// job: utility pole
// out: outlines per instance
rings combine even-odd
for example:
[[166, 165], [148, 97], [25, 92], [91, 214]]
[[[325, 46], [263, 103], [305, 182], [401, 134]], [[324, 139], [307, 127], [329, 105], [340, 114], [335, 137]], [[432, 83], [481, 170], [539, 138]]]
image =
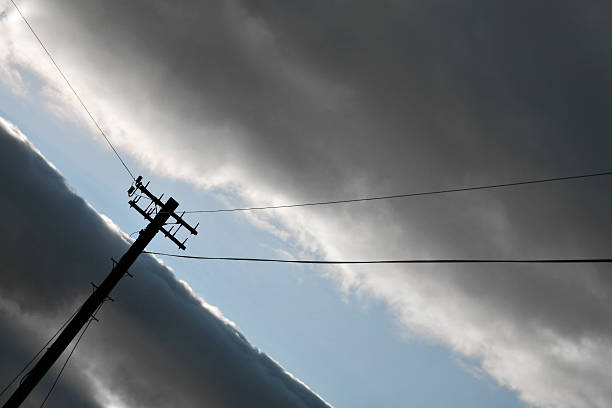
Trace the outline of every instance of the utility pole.
[[[76, 314], [41, 358], [21, 382], [19, 386], [3, 406], [3, 408], [18, 408], [26, 398], [85, 325], [107, 298], [114, 287], [128, 272], [129, 268], [154, 237], [160, 231], [181, 249], [185, 249], [186, 238], [182, 243], [176, 239], [175, 235], [181, 227], [185, 227], [193, 235], [197, 234], [196, 227], [191, 227], [181, 218], [184, 213], [179, 216], [174, 212], [179, 204], [171, 196], [164, 205], [161, 200], [163, 194], [159, 198], [150, 193], [146, 185], [142, 185], [142, 179], [140, 175], [128, 191], [130, 198], [140, 191], [135, 198], [129, 201], [130, 206], [134, 208], [150, 222], [145, 229], [140, 231], [139, 236], [127, 251], [115, 265], [104, 281], [100, 284], [83, 304]], [[144, 209], [140, 208], [137, 203], [142, 198], [150, 200], [149, 205]], [[169, 224], [173, 225], [168, 231], [163, 227]], [[168, 223], [169, 218], [173, 218], [172, 222]]]

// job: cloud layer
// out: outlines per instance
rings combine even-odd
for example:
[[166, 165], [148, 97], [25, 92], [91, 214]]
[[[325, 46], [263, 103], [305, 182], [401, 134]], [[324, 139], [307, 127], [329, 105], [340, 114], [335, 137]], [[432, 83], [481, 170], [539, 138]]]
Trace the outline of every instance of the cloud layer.
[[[216, 310], [194, 294], [186, 283], [178, 281], [170, 270], [148, 255], [142, 255], [132, 269], [135, 279], [124, 279], [113, 293], [114, 303], [105, 305], [99, 314], [100, 322], [90, 327], [59, 386], [46, 406], [99, 406], [136, 407], [169, 406], [194, 407], [206, 406], [241, 407], [252, 405], [272, 407], [328, 407], [326, 403], [266, 355], [252, 346], [233, 325]], [[62, 177], [13, 125], [0, 117], [0, 186], [3, 190], [0, 208], [7, 216], [3, 224], [3, 272], [0, 278], [0, 340], [3, 352], [0, 376], [7, 382], [89, 294], [88, 281], [100, 282], [110, 269], [109, 253], [118, 258], [129, 246], [110, 220], [100, 215], [69, 188]], [[38, 406], [54, 375], [48, 375], [24, 406]]]
[[[612, 5], [596, 0], [578, 6], [570, 2], [480, 1], [465, 3], [440, 0], [403, 2], [331, 1], [315, 3], [254, 1], [202, 2], [110, 1], [100, 4], [65, 0], [56, 2], [23, 2], [33, 22], [68, 68], [71, 77], [122, 148], [159, 173], [183, 178], [203, 187], [219, 187], [239, 194], [245, 201], [279, 203], [404, 192], [609, 169], [612, 144], [607, 101], [611, 92], [610, 20]], [[384, 299], [409, 330], [446, 343], [456, 351], [475, 358], [488, 373], [533, 405], [560, 407], [605, 407], [612, 398], [612, 387], [605, 373], [612, 362], [611, 283], [604, 267], [583, 266], [482, 268], [388, 268], [383, 275], [369, 268], [348, 268], [331, 275], [346, 288]], [[252, 218], [275, 225], [303, 249], [331, 258], [455, 257], [517, 257], [606, 256], [611, 238], [609, 180], [597, 180], [365, 205], [283, 211]], [[18, 21], [8, 12], [2, 27], [9, 41], [0, 49], [5, 80], [19, 88], [18, 69], [30, 69], [46, 79], [55, 78]], [[65, 100], [52, 87], [42, 90], [56, 111], [72, 114]]]

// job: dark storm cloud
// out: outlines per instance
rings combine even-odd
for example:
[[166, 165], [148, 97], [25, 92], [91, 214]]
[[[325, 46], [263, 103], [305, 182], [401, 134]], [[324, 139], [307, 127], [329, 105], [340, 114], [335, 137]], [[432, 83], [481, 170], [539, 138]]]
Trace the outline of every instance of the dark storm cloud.
[[[251, 405], [271, 407], [318, 407], [329, 406], [263, 353], [253, 348], [237, 330], [217, 316], [167, 269], [149, 256], [143, 256], [132, 269], [137, 278], [123, 280], [113, 295], [117, 302], [106, 305], [99, 314], [101, 322], [91, 327], [59, 388], [47, 406], [106, 406], [111, 401], [119, 401], [126, 406], [164, 406], [199, 407], [205, 405], [240, 407]], [[89, 293], [88, 281], [102, 281], [110, 267], [109, 254], [121, 255], [128, 245], [110, 225], [67, 186], [64, 180], [7, 121], [0, 120], [0, 186], [3, 192], [0, 209], [7, 217], [2, 224], [3, 244], [3, 271], [0, 277], [0, 322], [2, 358], [0, 369], [3, 384], [20, 369], [40, 345]], [[50, 382], [46, 381], [28, 403], [38, 405]]]
[[404, 189], [470, 180], [501, 179], [544, 173], [549, 174], [607, 167], [611, 139], [606, 136], [610, 57], [604, 44], [611, 34], [603, 22], [611, 9], [606, 3], [590, 2], [579, 7], [565, 2], [384, 2], [321, 2], [306, 5], [298, 2], [185, 2], [170, 6], [162, 2], [99, 3], [63, 1], [49, 8], [55, 17], [90, 33], [82, 42], [93, 46], [79, 58], [102, 68], [116, 82], [127, 84], [121, 97], [131, 98], [129, 82], [136, 79], [136, 95], [148, 104], [158, 98], [167, 115], [191, 122], [203, 116], [207, 125], [241, 130], [239, 134], [196, 131], [166, 140], [165, 131], [153, 132], [149, 136], [169, 150], [187, 149], [187, 156], [206, 170], [237, 159], [295, 197], [328, 196], [333, 190], [354, 188], [355, 179], [391, 192], [400, 184]]
[[362, 162], [368, 174], [375, 178], [406, 176], [423, 179], [427, 186], [437, 180], [462, 180], [456, 177], [468, 174], [483, 177], [515, 176], [543, 171], [569, 171], [582, 168], [608, 168], [611, 140], [605, 133], [609, 128], [606, 102], [610, 94], [610, 55], [603, 44], [610, 39], [610, 30], [599, 22], [611, 16], [611, 7], [605, 3], [588, 2], [577, 6], [563, 2], [485, 2], [418, 1], [414, 2], [323, 2], [307, 6], [290, 1], [277, 6], [265, 1], [244, 2], [252, 13], [265, 21], [281, 44], [331, 82], [344, 84], [353, 91], [353, 103], [365, 117], [363, 121], [372, 127], [357, 133], [309, 133], [307, 139], [328, 139], [349, 142], [332, 151], [341, 160]]
[[[247, 200], [277, 198], [293, 201], [328, 199], [404, 192], [610, 169], [612, 141], [609, 114], [612, 25], [612, 6], [609, 2], [521, 1], [381, 1], [272, 2], [255, 0], [240, 2], [151, 1], [61, 2], [38, 4], [42, 11], [33, 16], [62, 59], [71, 63], [76, 79], [96, 78], [110, 97], [97, 102], [123, 124], [107, 123], [128, 135], [125, 147], [153, 162], [160, 156], [184, 177], [197, 183], [231, 188]], [[534, 405], [562, 407], [606, 407], [612, 397], [606, 369], [612, 362], [612, 288], [607, 267], [507, 268], [403, 269], [381, 275], [364, 268], [353, 268], [342, 275], [343, 283], [386, 300], [407, 327], [448, 343], [453, 349], [479, 359], [489, 373]], [[421, 257], [571, 257], [608, 255], [612, 237], [610, 179], [594, 180], [347, 207], [278, 212], [276, 216], [299, 243], [324, 255], [348, 258]], [[16, 59], [24, 68], [37, 62]]]

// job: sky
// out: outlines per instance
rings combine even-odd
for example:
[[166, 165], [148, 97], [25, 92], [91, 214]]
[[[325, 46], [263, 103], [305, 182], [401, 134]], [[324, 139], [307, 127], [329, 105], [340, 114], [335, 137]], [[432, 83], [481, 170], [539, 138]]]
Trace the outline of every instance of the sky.
[[[174, 195], [186, 211], [241, 205], [278, 204], [391, 194], [611, 170], [607, 97], [610, 93], [609, 19], [612, 8], [607, 2], [442, 1], [365, 2], [178, 1], [91, 2], [23, 0], [18, 3], [131, 168], [151, 180], [155, 191]], [[198, 406], [204, 401], [229, 408], [249, 401], [258, 406], [407, 406], [606, 407], [612, 396], [607, 370], [612, 361], [611, 286], [606, 265], [311, 267], [202, 263], [163, 259], [165, 267], [148, 255], [138, 267], [138, 279], [115, 294], [121, 301], [103, 308], [107, 315], [86, 338], [52, 404], [80, 406]], [[0, 58], [3, 188], [2, 206], [11, 219], [3, 226], [6, 273], [2, 273], [1, 326], [13, 371], [87, 293], [90, 276], [101, 276], [126, 245], [125, 235], [141, 229], [144, 221], [127, 208], [125, 192], [130, 182], [9, 3], [3, 2], [0, 24]], [[187, 253], [226, 256], [276, 256], [325, 259], [536, 257], [606, 257], [611, 236], [609, 179], [599, 179], [360, 204], [191, 217], [201, 223], [200, 234], [190, 239]], [[36, 257], [23, 256], [23, 248], [35, 238]], [[177, 251], [159, 237], [150, 248]], [[53, 271], [53, 291], [43, 281]], [[40, 207], [53, 216], [41, 219]]]

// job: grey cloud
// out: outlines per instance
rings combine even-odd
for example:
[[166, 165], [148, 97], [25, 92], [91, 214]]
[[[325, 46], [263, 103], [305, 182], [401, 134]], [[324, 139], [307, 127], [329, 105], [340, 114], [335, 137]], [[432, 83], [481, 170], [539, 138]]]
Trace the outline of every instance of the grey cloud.
[[[305, 6], [290, 2], [274, 5], [264, 1], [199, 4], [187, 1], [170, 8], [158, 2], [135, 2], [129, 5], [62, 2], [50, 11], [61, 21], [75, 21], [102, 38], [83, 41], [91, 46], [83, 58], [105, 70], [117, 62], [108, 81], [130, 82], [135, 76], [125, 60], [138, 65], [140, 90], [126, 87], [140, 97], [160, 99], [170, 115], [191, 121], [203, 116], [209, 125], [234, 127], [245, 131], [220, 143], [217, 135], [197, 132], [171, 140], [183, 146], [197, 146], [196, 154], [243, 160], [263, 178], [291, 188], [293, 197], [311, 189], [322, 195], [351, 183], [356, 174], [371, 183], [404, 175], [429, 175], [409, 182], [416, 187], [437, 182], [459, 182], [464, 174], [477, 178], [491, 178], [490, 162], [496, 163], [495, 178], [605, 166], [611, 142], [601, 134], [605, 126], [605, 101], [611, 87], [607, 75], [611, 60], [601, 44], [610, 34], [596, 21], [611, 13], [607, 5], [594, 3], [581, 7], [555, 2], [450, 3], [446, 1], [374, 4], [366, 2], [329, 2]], [[316, 85], [329, 92], [313, 96], [307, 92]], [[305, 89], [300, 87], [298, 77], [312, 78]], [[215, 155], [207, 153], [210, 143], [215, 143]], [[150, 134], [162, 144], [165, 135]], [[278, 168], [293, 169], [289, 173], [279, 172]]]
[[[218, 317], [166, 268], [148, 255], [143, 255], [132, 268], [136, 278], [123, 280], [113, 295], [116, 301], [103, 307], [99, 315], [101, 322], [93, 325], [87, 333], [60, 386], [47, 406], [106, 406], [112, 397], [127, 406], [196, 406], [209, 405], [229, 407], [252, 405], [275, 407], [321, 407], [329, 406], [262, 352], [256, 349], [232, 326]], [[3, 272], [0, 278], [0, 324], [2, 351], [0, 375], [6, 381], [20, 369], [34, 352], [90, 292], [88, 281], [101, 281], [110, 268], [109, 255], [120, 256], [128, 245], [108, 223], [69, 188], [60, 174], [6, 121], [0, 119], [0, 163], [1, 211], [8, 216], [2, 224], [3, 244]], [[52, 378], [51, 374], [29, 402], [31, 406], [38, 405]]]

